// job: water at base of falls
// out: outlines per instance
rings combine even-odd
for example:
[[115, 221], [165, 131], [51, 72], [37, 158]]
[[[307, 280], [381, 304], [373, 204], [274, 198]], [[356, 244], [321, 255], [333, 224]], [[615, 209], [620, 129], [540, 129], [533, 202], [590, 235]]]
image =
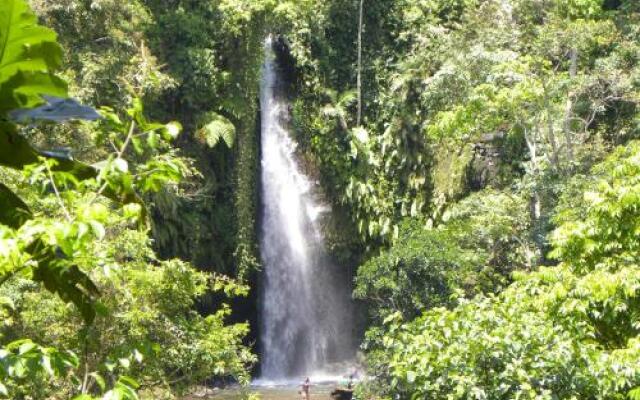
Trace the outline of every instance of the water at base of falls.
[[[301, 400], [299, 381], [297, 383], [293, 385], [270, 387], [252, 387], [244, 391], [239, 388], [215, 389], [202, 390], [202, 393], [198, 393], [194, 396], [185, 398], [185, 400], [201, 400], [205, 399], [218, 400], [241, 400], [246, 399], [246, 392], [259, 395], [260, 400]], [[330, 398], [330, 393], [335, 389], [335, 385], [327, 384], [319, 384], [313, 386], [310, 394], [311, 400], [326, 400]]]
[[[331, 375], [331, 365], [340, 365], [354, 356], [353, 328], [353, 306], [351, 301], [349, 279], [344, 270], [330, 262], [323, 247], [323, 237], [318, 225], [318, 217], [323, 210], [313, 199], [312, 184], [301, 172], [295, 156], [296, 146], [287, 129], [288, 105], [281, 92], [277, 64], [273, 49], [273, 42], [270, 37], [265, 43], [265, 60], [262, 71], [261, 92], [261, 169], [262, 213], [260, 243], [263, 271], [260, 308], [261, 330], [261, 381], [266, 382], [284, 382], [308, 375]], [[342, 375], [348, 372], [341, 370], [334, 375]]]

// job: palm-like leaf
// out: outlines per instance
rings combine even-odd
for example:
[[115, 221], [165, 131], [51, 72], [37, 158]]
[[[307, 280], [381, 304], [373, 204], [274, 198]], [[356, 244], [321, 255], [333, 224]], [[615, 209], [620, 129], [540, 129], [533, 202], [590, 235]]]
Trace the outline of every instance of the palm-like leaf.
[[347, 117], [348, 117], [347, 107], [348, 107], [357, 100], [357, 92], [354, 90], [348, 90], [340, 94], [334, 90], [330, 89], [326, 89], [324, 93], [329, 98], [329, 103], [323, 106], [321, 111], [324, 116], [331, 118], [337, 118], [341, 128], [345, 131], [348, 131]]
[[198, 130], [198, 137], [210, 147], [213, 148], [222, 140], [230, 148], [234, 142], [236, 133], [236, 129], [232, 122], [226, 118], [216, 113], [209, 113], [207, 116], [208, 121], [202, 128]]
[[357, 91], [355, 90], [348, 90], [340, 94], [337, 100], [337, 104], [342, 108], [348, 107], [350, 105], [356, 102], [357, 100]]

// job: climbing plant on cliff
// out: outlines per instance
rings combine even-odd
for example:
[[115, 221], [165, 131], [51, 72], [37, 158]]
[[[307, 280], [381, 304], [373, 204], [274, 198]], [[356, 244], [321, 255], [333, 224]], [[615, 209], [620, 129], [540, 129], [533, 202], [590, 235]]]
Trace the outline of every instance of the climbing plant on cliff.
[[[348, 209], [366, 244], [390, 242], [398, 231], [398, 224], [404, 217], [423, 217], [438, 222], [446, 206], [465, 195], [464, 179], [459, 179], [474, 156], [471, 148], [485, 137], [493, 137], [512, 146], [502, 159], [493, 160], [491, 184], [499, 188], [531, 170], [529, 187], [539, 210], [539, 231], [547, 224], [550, 205], [544, 186], [545, 177], [570, 174], [580, 162], [581, 146], [590, 140], [589, 130], [605, 118], [606, 110], [631, 110], [635, 94], [628, 77], [634, 76], [619, 58], [632, 41], [633, 5], [625, 1], [617, 5], [602, 1], [533, 3], [525, 1], [378, 1], [364, 8], [363, 69], [363, 93], [367, 106], [363, 118], [366, 134], [344, 132], [344, 122], [357, 123], [357, 111], [354, 106], [338, 120], [327, 119], [322, 113], [331, 102], [325, 88], [341, 91], [356, 85], [357, 53], [353, 45], [357, 38], [358, 2], [334, 2], [323, 10], [330, 16], [301, 64], [318, 66], [313, 70], [299, 69], [302, 95], [297, 99], [293, 117], [302, 142], [318, 161], [326, 184], [333, 193], [334, 202]], [[329, 50], [322, 45], [327, 43], [335, 44]], [[450, 181], [441, 179], [449, 171]]]

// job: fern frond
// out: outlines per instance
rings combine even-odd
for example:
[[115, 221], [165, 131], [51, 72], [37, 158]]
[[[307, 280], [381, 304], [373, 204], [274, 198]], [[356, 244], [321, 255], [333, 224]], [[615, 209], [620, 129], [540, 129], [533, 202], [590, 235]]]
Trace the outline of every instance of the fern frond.
[[357, 91], [355, 90], [348, 90], [340, 94], [338, 101], [338, 105], [342, 107], [346, 107], [353, 103], [357, 100]]
[[198, 138], [212, 148], [214, 147], [222, 140], [229, 148], [232, 147], [235, 140], [236, 132], [235, 126], [228, 119], [217, 113], [207, 113], [207, 118], [208, 122], [203, 127], [198, 130]]

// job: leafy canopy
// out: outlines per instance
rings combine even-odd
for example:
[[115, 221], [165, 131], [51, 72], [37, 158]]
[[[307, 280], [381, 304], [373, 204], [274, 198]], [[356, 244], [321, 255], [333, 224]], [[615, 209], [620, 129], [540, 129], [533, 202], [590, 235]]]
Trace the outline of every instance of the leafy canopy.
[[532, 273], [515, 273], [516, 282], [498, 296], [482, 295], [472, 300], [459, 299], [459, 305], [452, 309], [434, 308], [412, 322], [404, 323], [399, 313], [388, 316], [384, 330], [370, 331], [369, 342], [373, 370], [386, 380], [390, 390], [410, 398], [520, 398], [541, 399], [564, 398], [600, 398], [621, 399], [640, 384], [640, 326], [637, 321], [640, 310], [640, 259], [637, 252], [640, 215], [638, 188], [638, 169], [640, 165], [640, 143], [633, 142], [618, 149], [604, 162], [594, 168], [590, 177], [579, 186], [585, 189], [582, 199], [567, 199], [556, 219], [559, 226], [552, 234], [553, 254], [561, 263], [555, 267], [543, 267]]

